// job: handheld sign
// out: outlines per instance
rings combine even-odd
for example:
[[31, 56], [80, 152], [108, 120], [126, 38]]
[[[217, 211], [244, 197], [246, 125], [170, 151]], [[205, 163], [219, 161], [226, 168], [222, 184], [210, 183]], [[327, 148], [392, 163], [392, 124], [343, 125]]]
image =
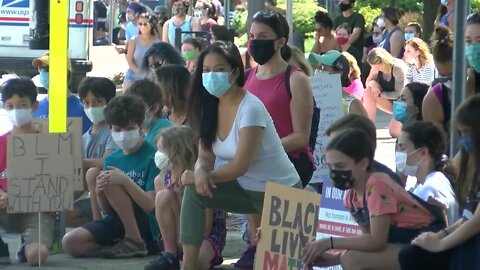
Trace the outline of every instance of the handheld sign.
[[329, 179], [329, 171], [325, 159], [325, 149], [329, 140], [325, 133], [332, 123], [338, 119], [344, 116], [341, 81], [340, 74], [317, 73], [319, 74], [310, 77], [314, 99], [321, 110], [319, 127], [314, 156], [317, 168], [312, 177], [310, 183], [319, 183], [324, 182]]
[[[73, 191], [84, 191], [84, 175], [83, 170], [82, 147], [82, 118], [78, 117], [69, 117], [67, 120], [67, 131], [68, 133], [64, 135], [70, 139], [73, 146], [73, 160], [74, 164], [73, 175]], [[49, 123], [48, 119], [44, 118], [37, 118], [32, 120], [32, 125], [41, 133], [48, 133], [49, 127]]]
[[316, 232], [316, 222], [318, 217], [320, 202], [320, 196], [312, 192], [267, 182], [261, 224], [261, 236], [257, 248], [255, 259], [255, 269], [269, 270], [286, 269], [308, 269], [310, 266], [304, 266], [301, 260], [302, 250], [306, 243], [315, 240]]
[[8, 183], [7, 187], [8, 197], [8, 213], [22, 213], [56, 211], [65, 211], [73, 209], [73, 191], [72, 186], [73, 164], [73, 148], [68, 134], [29, 134], [17, 135], [13, 134], [8, 137], [7, 151]]
[[[328, 238], [332, 236], [335, 237], [350, 237], [357, 236], [362, 234], [361, 228], [357, 224], [345, 207], [343, 203], [345, 197], [346, 191], [339, 190], [332, 185], [330, 180], [323, 182], [321, 207], [318, 218], [317, 235], [316, 239]], [[315, 268], [317, 270], [341, 270], [342, 266], [338, 266]]]
[[67, 114], [67, 61], [68, 33], [68, 28], [69, 0], [50, 0], [50, 16], [49, 21], [50, 25], [49, 50], [49, 79], [50, 83], [49, 94], [49, 124], [49, 132], [54, 133], [59, 133], [66, 132]]

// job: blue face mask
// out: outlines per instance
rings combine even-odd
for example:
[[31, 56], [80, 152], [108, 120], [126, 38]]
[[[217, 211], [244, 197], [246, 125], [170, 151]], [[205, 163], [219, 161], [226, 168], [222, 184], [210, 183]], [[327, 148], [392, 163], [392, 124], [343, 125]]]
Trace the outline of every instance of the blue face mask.
[[474, 43], [476, 44], [467, 44], [465, 49], [466, 55], [467, 60], [469, 65], [478, 73], [480, 73], [480, 44], [478, 43]]
[[220, 97], [224, 95], [230, 88], [231, 84], [229, 80], [230, 73], [226, 72], [204, 72], [202, 75], [202, 81], [203, 85], [208, 92], [212, 95], [219, 98]]
[[406, 41], [410, 39], [414, 38], [414, 33], [405, 33], [404, 36]]
[[462, 134], [460, 137], [460, 138], [459, 142], [462, 147], [466, 152], [470, 152], [472, 149], [472, 140], [470, 135]]
[[39, 72], [39, 78], [40, 82], [45, 89], [48, 90], [49, 90], [49, 73], [48, 71], [44, 69], [40, 69]]
[[403, 124], [407, 122], [409, 118], [409, 116], [407, 112], [408, 105], [405, 102], [401, 101], [394, 101], [393, 104], [393, 115], [395, 119]]

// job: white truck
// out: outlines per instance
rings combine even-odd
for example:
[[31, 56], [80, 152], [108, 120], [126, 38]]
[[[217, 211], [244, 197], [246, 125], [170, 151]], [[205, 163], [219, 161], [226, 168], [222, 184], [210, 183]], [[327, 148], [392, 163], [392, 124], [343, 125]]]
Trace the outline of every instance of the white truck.
[[[49, 0], [0, 0], [0, 71], [32, 77], [39, 73], [31, 64], [33, 59], [42, 56], [48, 51], [49, 29]], [[69, 17], [68, 21], [69, 27], [68, 54], [72, 62], [73, 72], [70, 87], [73, 92], [76, 92], [79, 81], [92, 69], [92, 64], [89, 60], [89, 47], [92, 41], [93, 13], [93, 0], [61, 0], [64, 1], [69, 1]]]

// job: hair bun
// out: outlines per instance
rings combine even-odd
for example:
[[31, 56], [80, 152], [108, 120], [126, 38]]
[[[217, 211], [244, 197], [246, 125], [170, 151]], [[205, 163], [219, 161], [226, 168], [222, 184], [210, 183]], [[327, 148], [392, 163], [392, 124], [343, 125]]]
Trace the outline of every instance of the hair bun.
[[432, 40], [436, 41], [439, 43], [444, 44], [450, 42], [448, 41], [452, 41], [450, 35], [451, 37], [451, 33], [450, 29], [445, 26], [438, 26], [435, 29], [433, 37], [432, 35]]

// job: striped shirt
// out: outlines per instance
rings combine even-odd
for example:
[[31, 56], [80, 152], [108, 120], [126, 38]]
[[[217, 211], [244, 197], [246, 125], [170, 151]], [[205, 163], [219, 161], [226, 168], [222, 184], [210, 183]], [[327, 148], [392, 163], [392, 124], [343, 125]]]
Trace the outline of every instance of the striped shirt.
[[425, 65], [419, 70], [418, 71], [415, 65], [409, 65], [406, 75], [406, 84], [414, 82], [422, 83], [430, 85], [434, 79], [435, 75], [435, 66], [433, 62], [432, 62]]

